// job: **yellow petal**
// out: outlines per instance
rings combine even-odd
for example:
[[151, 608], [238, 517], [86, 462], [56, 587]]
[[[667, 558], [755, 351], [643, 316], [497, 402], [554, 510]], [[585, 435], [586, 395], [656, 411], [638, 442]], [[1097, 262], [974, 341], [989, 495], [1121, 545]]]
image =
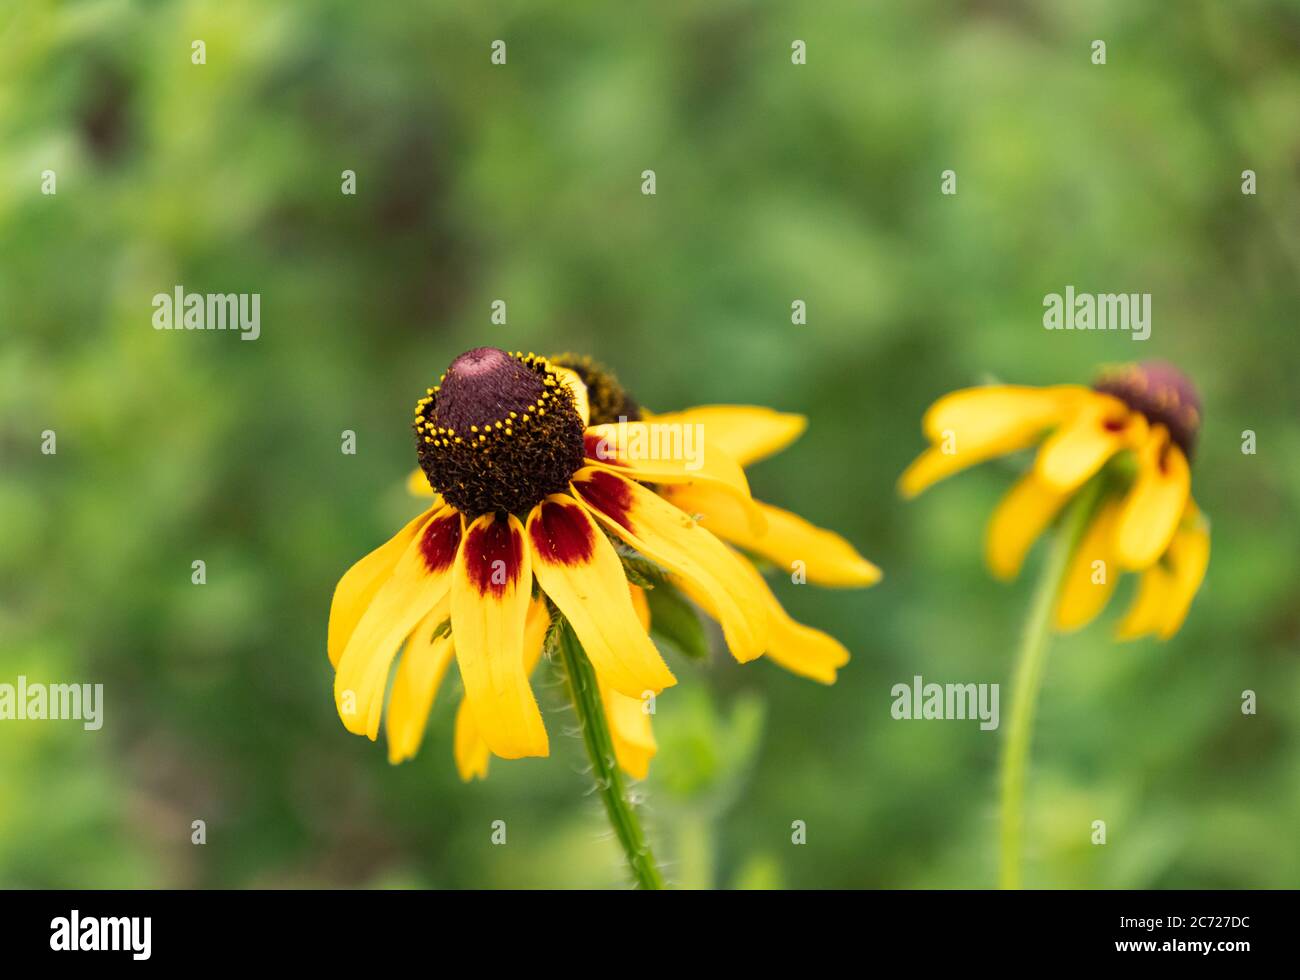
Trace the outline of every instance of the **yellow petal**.
[[706, 405], [671, 413], [648, 416], [652, 421], [703, 426], [710, 446], [720, 449], [742, 466], [747, 467], [784, 449], [801, 435], [807, 426], [807, 419], [801, 415], [780, 412], [760, 406]]
[[584, 426], [588, 424], [590, 417], [589, 399], [586, 385], [578, 374], [571, 369], [552, 364], [551, 369], [555, 371], [559, 379], [570, 391], [573, 395], [576, 408]]
[[458, 774], [463, 781], [468, 782], [476, 778], [484, 780], [487, 776], [491, 752], [486, 743], [479, 734], [467, 701], [461, 700], [455, 720], [453, 752]]
[[689, 516], [644, 487], [607, 471], [588, 466], [574, 474], [570, 485], [575, 495], [606, 528], [648, 558], [668, 569], [685, 592], [720, 622], [728, 646], [736, 660], [744, 662], [760, 656], [767, 644], [767, 615], [762, 595], [745, 575], [742, 560]]
[[782, 667], [796, 674], [827, 684], [832, 684], [836, 681], [838, 669], [848, 663], [850, 656], [848, 650], [837, 640], [823, 632], [800, 623], [790, 617], [763, 578], [748, 562], [744, 562], [748, 573], [762, 591], [769, 618], [769, 637], [767, 656]]
[[1103, 502], [1085, 530], [1067, 568], [1056, 610], [1055, 625], [1058, 630], [1071, 631], [1086, 625], [1102, 610], [1113, 592], [1121, 571], [1115, 558], [1114, 541], [1121, 503], [1113, 497]]
[[931, 447], [922, 452], [902, 473], [897, 484], [898, 493], [906, 499], [912, 499], [934, 484], [960, 471], [994, 456], [1012, 452], [1031, 443], [1032, 439], [1020, 443], [995, 446], [991, 444], [985, 447], [986, 451], [980, 454], [970, 453], [958, 454], [955, 449], [949, 450], [942, 447]]
[[1190, 517], [1187, 524], [1176, 533], [1170, 546], [1167, 558], [1172, 570], [1166, 603], [1158, 632], [1161, 639], [1169, 639], [1181, 628], [1193, 600], [1201, 585], [1208, 567], [1210, 552], [1210, 533], [1208, 524], [1199, 514], [1194, 505], [1189, 504]]
[[431, 508], [412, 520], [387, 542], [358, 561], [347, 571], [337, 584], [331, 604], [327, 633], [327, 653], [332, 666], [336, 666], [345, 646], [360, 619], [380, 588], [391, 575], [398, 561], [418, 532], [432, 516], [436, 508]]
[[770, 560], [788, 573], [801, 567], [809, 582], [828, 587], [863, 587], [873, 585], [882, 578], [880, 569], [860, 555], [849, 542], [834, 532], [820, 528], [791, 512], [760, 502], [755, 502], [764, 515], [766, 530], [756, 534], [746, 516], [729, 497], [710, 487], [699, 485], [688, 487], [665, 487], [662, 494], [683, 511], [700, 516], [700, 525], [736, 546]]
[[339, 658], [334, 685], [335, 702], [347, 730], [375, 739], [378, 733], [388, 672], [401, 643], [447, 594], [452, 580], [450, 570], [461, 536], [461, 515], [446, 507], [432, 515], [404, 551], [388, 580], [381, 586], [357, 624]]
[[1089, 479], [1119, 450], [1141, 444], [1146, 435], [1146, 421], [1140, 413], [1131, 411], [1118, 399], [1107, 394], [1093, 393], [1080, 403], [1076, 412], [1044, 442], [1037, 455], [1035, 469], [1040, 481], [1060, 492], [1074, 491]]
[[1029, 549], [1054, 518], [1071, 495], [1053, 490], [1038, 479], [1032, 469], [1006, 494], [992, 515], [986, 534], [986, 561], [991, 571], [996, 577], [1006, 580], [1014, 578], [1018, 574]]
[[1185, 456], [1180, 448], [1169, 441], [1169, 434], [1163, 425], [1156, 425], [1139, 455], [1139, 469], [1137, 477], [1125, 501], [1119, 524], [1117, 548], [1119, 560], [1125, 568], [1137, 570], [1149, 567], [1167, 550], [1185, 510], [1190, 493], [1190, 470]]
[[711, 446], [703, 432], [703, 423], [694, 424], [664, 423], [657, 418], [653, 421], [628, 421], [589, 427], [584, 434], [587, 464], [637, 480], [659, 484], [708, 486], [730, 495], [757, 533], [764, 529], [764, 518], [752, 499], [743, 469], [731, 456], [716, 446]]
[[951, 433], [969, 449], [991, 442], [999, 442], [1012, 433], [1034, 434], [1059, 423], [1090, 391], [1085, 387], [1074, 385], [1040, 387], [1013, 385], [985, 385], [958, 390], [938, 399], [927, 411], [922, 422], [923, 432], [932, 443], [940, 443]]
[[647, 690], [656, 694], [676, 681], [639, 621], [619, 556], [587, 511], [571, 497], [553, 495], [534, 508], [528, 519], [527, 532], [533, 555], [533, 570], [541, 587], [568, 620], [597, 673], [618, 692], [638, 699]]
[[648, 701], [642, 698], [632, 698], [620, 693], [604, 682], [597, 672], [598, 685], [610, 731], [617, 762], [632, 778], [643, 779], [647, 777], [650, 762], [657, 751], [657, 745], [652, 731], [651, 718], [646, 708]]
[[445, 623], [450, 612], [445, 598], [417, 627], [408, 640], [399, 660], [389, 698], [385, 722], [389, 762], [395, 764], [413, 758], [418, 752], [437, 690], [454, 655], [451, 638], [447, 634], [434, 638], [435, 631]]
[[[468, 782], [475, 778], [483, 779], [487, 777], [491, 751], [479, 733], [466, 701], [462, 698], [455, 720], [453, 752], [457, 771], [462, 780]], [[543, 653], [545, 639], [550, 623], [549, 613], [544, 599], [539, 598], [530, 605], [525, 624], [524, 645], [524, 665], [526, 674], [531, 675]]]
[[900, 477], [898, 488], [903, 497], [914, 497], [932, 484], [972, 465], [1025, 448], [1037, 442], [1045, 430], [1061, 423], [1076, 408], [1088, 390], [1077, 386], [1037, 387], [993, 385], [959, 390], [938, 400], [927, 412], [923, 420], [923, 430], [933, 445], [919, 456]]
[[407, 476], [407, 491], [417, 497], [437, 497], [431, 486], [424, 471], [417, 467]]
[[475, 726], [493, 753], [506, 759], [549, 754], [547, 734], [525, 670], [524, 649], [525, 625], [529, 608], [532, 577], [530, 550], [525, 543], [523, 525], [512, 515], [486, 514], [476, 519], [466, 530], [451, 575], [451, 618], [456, 657]]
[[550, 614], [544, 598], [539, 596], [530, 603], [525, 624], [524, 645], [524, 658], [525, 672], [531, 676], [543, 654], [545, 641], [550, 625]]
[[1141, 573], [1135, 598], [1117, 629], [1117, 638], [1121, 640], [1131, 640], [1159, 630], [1166, 610], [1169, 606], [1173, 580], [1167, 569], [1158, 563], [1151, 566]]
[[649, 631], [651, 624], [651, 617], [648, 600], [645, 594], [645, 590], [628, 582], [629, 591], [638, 621], [644, 630]]

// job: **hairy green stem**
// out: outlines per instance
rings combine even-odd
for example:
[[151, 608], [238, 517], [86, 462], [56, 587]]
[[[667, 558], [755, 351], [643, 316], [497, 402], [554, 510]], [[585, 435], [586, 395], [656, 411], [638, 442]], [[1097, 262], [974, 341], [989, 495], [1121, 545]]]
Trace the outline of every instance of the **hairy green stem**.
[[1099, 477], [1078, 493], [1058, 528], [1047, 559], [1042, 569], [1022, 635], [1014, 674], [1011, 713], [1001, 759], [1000, 788], [1001, 806], [1000, 853], [1000, 886], [1005, 889], [1021, 888], [1021, 857], [1024, 816], [1023, 803], [1027, 765], [1035, 711], [1044, 668], [1052, 617], [1072, 555], [1095, 508], [1100, 486]]
[[611, 733], [603, 708], [594, 670], [567, 620], [556, 625], [555, 644], [564, 665], [571, 697], [585, 746], [607, 815], [626, 857], [635, 882], [639, 888], [662, 890], [664, 883], [635, 811], [628, 798], [623, 775], [617, 763]]

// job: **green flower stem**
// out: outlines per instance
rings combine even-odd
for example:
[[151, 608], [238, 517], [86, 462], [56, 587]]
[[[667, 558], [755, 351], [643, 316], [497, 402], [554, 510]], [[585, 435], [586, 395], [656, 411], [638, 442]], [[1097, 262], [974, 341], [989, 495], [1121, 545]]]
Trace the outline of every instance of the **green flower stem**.
[[570, 693], [593, 772], [608, 818], [623, 849], [636, 884], [643, 889], [664, 889], [664, 883], [635, 812], [628, 798], [623, 775], [618, 765], [594, 670], [568, 622], [563, 620], [556, 626], [556, 647], [564, 664]]
[[1046, 658], [1047, 643], [1052, 617], [1072, 555], [1094, 510], [1101, 485], [1100, 479], [1096, 479], [1078, 493], [1058, 528], [1048, 557], [1043, 567], [1024, 627], [1014, 675], [1011, 714], [1001, 760], [1000, 787], [1001, 805], [1000, 858], [1000, 886], [1005, 889], [1021, 888], [1021, 845], [1024, 819], [1023, 804], [1026, 771], [1036, 705]]

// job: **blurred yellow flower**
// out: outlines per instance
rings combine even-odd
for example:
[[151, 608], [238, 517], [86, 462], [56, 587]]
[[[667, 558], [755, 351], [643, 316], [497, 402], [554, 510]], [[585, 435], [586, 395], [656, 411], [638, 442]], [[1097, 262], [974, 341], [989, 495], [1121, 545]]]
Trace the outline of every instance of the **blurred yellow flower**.
[[1041, 388], [999, 385], [962, 389], [939, 399], [924, 415], [923, 430], [932, 445], [900, 476], [899, 491], [909, 499], [941, 479], [976, 463], [1038, 445], [1035, 463], [997, 506], [986, 533], [986, 562], [994, 575], [1004, 580], [1016, 577], [1031, 545], [1094, 476], [1101, 481], [1096, 507], [1067, 566], [1054, 612], [1054, 626], [1063, 632], [1083, 627], [1105, 607], [1122, 571], [1141, 574], [1136, 597], [1117, 630], [1123, 640], [1153, 634], [1165, 640], [1179, 630], [1207, 569], [1210, 547], [1208, 522], [1191, 497], [1190, 462], [1202, 416], [1199, 398], [1185, 375], [1168, 365], [1153, 362], [1104, 370], [1092, 388], [1070, 385]]

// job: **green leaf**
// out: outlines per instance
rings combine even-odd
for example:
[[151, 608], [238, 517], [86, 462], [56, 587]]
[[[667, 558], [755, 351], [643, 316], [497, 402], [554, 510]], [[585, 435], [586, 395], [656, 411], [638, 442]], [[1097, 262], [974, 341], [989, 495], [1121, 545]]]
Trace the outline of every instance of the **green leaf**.
[[708, 640], [704, 626], [694, 606], [690, 603], [670, 584], [663, 582], [657, 587], [646, 592], [651, 616], [651, 631], [669, 643], [684, 656], [694, 660], [706, 660], [710, 653]]
[[629, 583], [648, 591], [656, 589], [662, 581], [661, 577], [656, 577], [652, 572], [647, 563], [636, 561], [625, 556], [621, 556], [625, 575]]

